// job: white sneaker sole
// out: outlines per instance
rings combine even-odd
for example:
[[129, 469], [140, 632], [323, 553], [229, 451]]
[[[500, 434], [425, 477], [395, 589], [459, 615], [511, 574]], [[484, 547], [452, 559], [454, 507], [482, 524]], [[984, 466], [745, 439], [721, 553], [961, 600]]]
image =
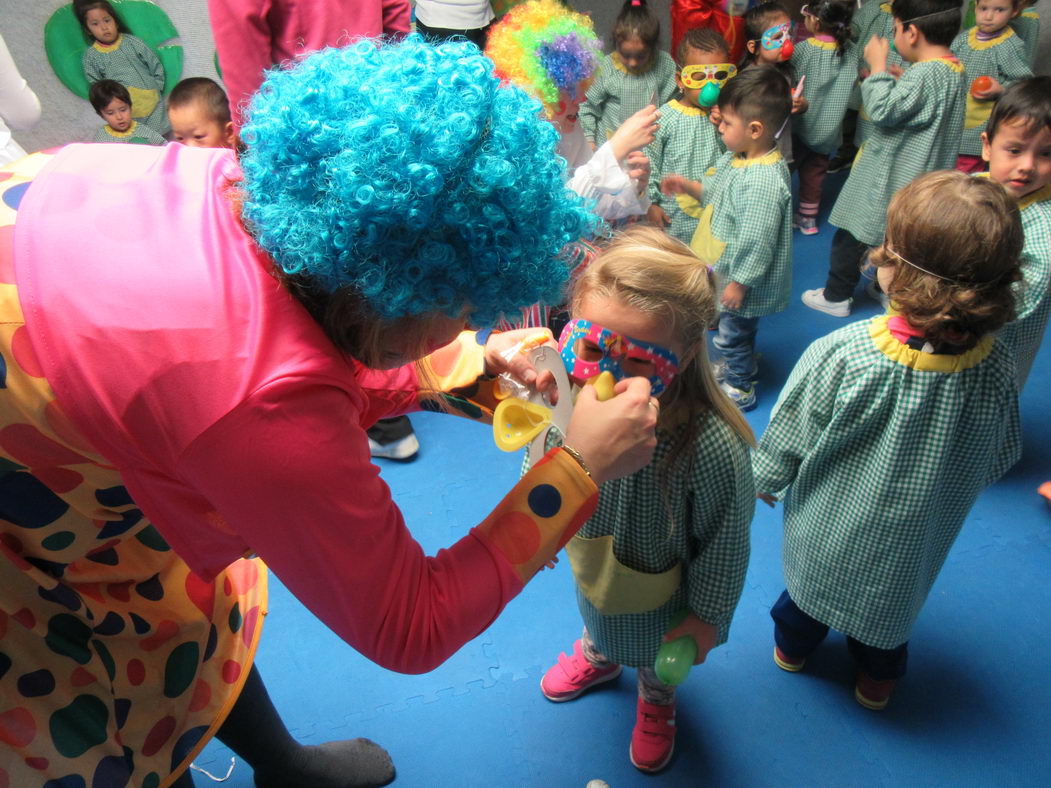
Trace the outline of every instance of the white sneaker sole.
[[849, 317], [851, 313], [850, 301], [842, 302], [829, 302], [824, 298], [823, 289], [812, 290], [804, 291], [801, 297], [802, 302], [809, 308], [837, 317]]

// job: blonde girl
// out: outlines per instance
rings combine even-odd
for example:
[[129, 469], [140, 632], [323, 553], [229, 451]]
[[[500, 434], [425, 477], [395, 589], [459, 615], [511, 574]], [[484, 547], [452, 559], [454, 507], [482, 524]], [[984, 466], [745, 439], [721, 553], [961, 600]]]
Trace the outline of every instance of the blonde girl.
[[798, 672], [832, 627], [844, 634], [857, 665], [854, 696], [861, 705], [874, 710], [885, 708], [896, 682], [905, 674], [909, 635], [949, 551], [980, 491], [1001, 476], [1021, 455], [1013, 358], [993, 333], [1015, 316], [1012, 282], [1019, 280], [1023, 237], [1017, 203], [999, 184], [953, 171], [938, 171], [922, 175], [898, 191], [889, 204], [886, 240], [870, 254], [880, 284], [895, 309], [889, 314], [851, 324], [813, 343], [796, 366], [780, 395], [753, 459], [757, 490], [766, 503], [785, 500], [783, 562], [786, 588], [771, 611], [775, 624], [774, 662], [784, 670]]
[[685, 610], [687, 618], [666, 637], [692, 636], [697, 644], [697, 665], [713, 647], [724, 642], [741, 592], [749, 553], [749, 526], [754, 508], [754, 488], [747, 454], [754, 437], [744, 418], [714, 381], [706, 350], [706, 332], [716, 313], [714, 276], [686, 245], [651, 226], [633, 226], [608, 245], [577, 280], [572, 300], [572, 317], [558, 343], [571, 376], [577, 383], [606, 368], [617, 377], [648, 377], [659, 402], [658, 443], [653, 462], [627, 479], [601, 485], [598, 509], [567, 547], [586, 630], [568, 655], [562, 654], [541, 680], [542, 693], [553, 702], [572, 700], [591, 686], [617, 678], [624, 665], [638, 669], [638, 702], [629, 755], [634, 765], [647, 773], [664, 768], [673, 753], [675, 730], [675, 689], [658, 680], [652, 666], [674, 614]]

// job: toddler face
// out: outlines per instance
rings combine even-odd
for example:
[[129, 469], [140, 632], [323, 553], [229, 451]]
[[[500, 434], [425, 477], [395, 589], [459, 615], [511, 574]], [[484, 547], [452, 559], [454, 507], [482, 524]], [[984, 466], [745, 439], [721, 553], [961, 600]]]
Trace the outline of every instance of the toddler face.
[[118, 98], [113, 98], [108, 105], [100, 111], [100, 115], [113, 130], [121, 133], [125, 132], [130, 128], [132, 120], [131, 111], [131, 106]]
[[210, 115], [200, 102], [195, 101], [188, 104], [169, 108], [168, 113], [174, 141], [192, 147], [215, 148], [226, 148], [233, 147], [233, 132], [231, 123], [224, 124]]
[[1051, 182], [1051, 130], [1046, 126], [1039, 126], [1019, 119], [1002, 122], [997, 129], [994, 138], [989, 142], [987, 134], [983, 133], [983, 157], [989, 164], [990, 177], [1003, 186], [1010, 194], [1019, 199], [1036, 191]]
[[111, 45], [117, 40], [119, 33], [116, 21], [108, 12], [100, 8], [93, 8], [85, 14], [85, 23], [89, 32], [98, 43], [105, 45]]
[[649, 64], [651, 56], [650, 50], [640, 38], [634, 37], [620, 41], [617, 45], [617, 51], [626, 70], [631, 74], [638, 74], [643, 72]]
[[977, 28], [983, 34], [994, 34], [1002, 30], [1015, 15], [1014, 4], [1009, 0], [980, 0], [976, 5], [975, 16]]
[[718, 129], [727, 150], [737, 153], [745, 150], [748, 146], [752, 139], [748, 129], [748, 124], [732, 109], [720, 107], [721, 118]]
[[768, 27], [763, 33], [756, 50], [758, 57], [758, 62], [775, 65], [782, 61], [782, 48], [791, 38], [791, 21], [788, 16], [778, 16], [771, 19]]

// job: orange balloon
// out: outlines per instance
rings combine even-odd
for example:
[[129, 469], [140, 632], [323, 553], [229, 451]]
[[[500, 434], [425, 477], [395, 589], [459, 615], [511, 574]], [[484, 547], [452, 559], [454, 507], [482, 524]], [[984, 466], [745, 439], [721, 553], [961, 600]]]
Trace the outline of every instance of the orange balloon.
[[972, 82], [971, 89], [971, 95], [978, 99], [978, 94], [987, 91], [992, 88], [992, 79], [987, 76], [979, 76]]

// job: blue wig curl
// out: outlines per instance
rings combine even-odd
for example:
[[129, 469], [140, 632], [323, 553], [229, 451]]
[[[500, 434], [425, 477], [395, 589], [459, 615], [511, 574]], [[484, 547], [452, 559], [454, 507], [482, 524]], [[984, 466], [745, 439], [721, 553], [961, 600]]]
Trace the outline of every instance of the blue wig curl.
[[363, 39], [345, 48], [321, 50], [286, 70], [272, 70], [251, 104], [242, 135], [248, 150], [242, 158], [245, 220], [261, 247], [285, 273], [308, 278], [330, 293], [349, 286], [361, 294], [380, 318], [391, 319], [436, 311], [454, 316], [467, 306], [475, 323], [485, 325], [536, 301], [557, 302], [569, 270], [560, 252], [567, 243], [590, 234], [597, 222], [578, 197], [564, 187], [565, 163], [554, 153], [559, 133], [541, 115], [541, 104], [516, 87], [499, 85], [491, 61], [469, 42], [451, 42], [432, 47], [415, 34], [396, 44]]

